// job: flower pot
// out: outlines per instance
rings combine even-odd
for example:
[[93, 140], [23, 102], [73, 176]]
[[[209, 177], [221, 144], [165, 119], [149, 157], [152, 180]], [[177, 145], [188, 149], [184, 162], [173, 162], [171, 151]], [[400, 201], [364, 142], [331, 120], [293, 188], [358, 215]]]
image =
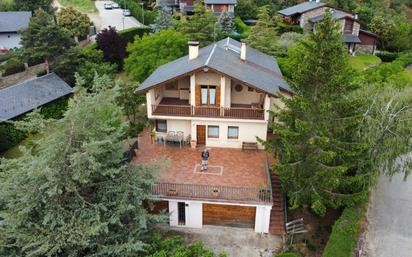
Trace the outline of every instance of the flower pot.
[[195, 140], [191, 140], [191, 148], [196, 148], [197, 144], [197, 141]]

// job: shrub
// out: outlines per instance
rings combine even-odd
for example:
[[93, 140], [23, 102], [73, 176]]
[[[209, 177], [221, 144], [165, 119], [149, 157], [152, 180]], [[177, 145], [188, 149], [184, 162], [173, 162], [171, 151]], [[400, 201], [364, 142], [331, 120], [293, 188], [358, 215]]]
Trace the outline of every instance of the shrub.
[[289, 32], [293, 32], [302, 34], [303, 33], [303, 29], [298, 25], [286, 24], [282, 22], [279, 22], [277, 25], [277, 29], [278, 33], [282, 34], [283, 33]]
[[119, 30], [119, 34], [126, 38], [129, 43], [133, 43], [134, 41], [135, 36], [140, 36], [138, 37], [142, 38], [144, 34], [149, 34], [151, 31], [152, 30], [148, 27], [135, 27], [127, 29], [120, 31]]
[[2, 53], [0, 55], [0, 65], [3, 61], [4, 62], [14, 57], [15, 56], [14, 53], [9, 51], [10, 52]]
[[0, 124], [0, 152], [3, 152], [15, 146], [25, 139], [27, 135], [26, 133], [15, 128], [14, 123], [2, 122]]
[[41, 77], [47, 74], [47, 70], [42, 70], [38, 72], [37, 72], [36, 76], [39, 77]]
[[144, 17], [144, 21], [143, 23], [142, 14], [142, 6], [138, 3], [133, 0], [128, 0], [124, 1], [120, 1], [119, 3], [122, 8], [126, 8], [130, 9], [132, 16], [136, 18], [139, 22], [146, 24], [144, 25], [152, 24], [154, 21], [156, 17], [156, 12], [154, 11], [148, 10], [144, 10], [143, 13]]
[[25, 66], [24, 65], [19, 59], [15, 58], [10, 58], [6, 63], [1, 66], [1, 68], [4, 72], [3, 71], [3, 76], [6, 76], [21, 72], [25, 70]]
[[332, 232], [323, 253], [322, 257], [352, 257], [356, 244], [357, 239], [360, 229], [360, 222], [362, 217], [364, 213], [364, 207], [346, 207], [341, 216], [335, 223], [332, 229]]
[[234, 20], [234, 24], [237, 32], [240, 34], [240, 38], [247, 38], [251, 32], [251, 28], [242, 21], [240, 17], [236, 17]]
[[400, 54], [400, 53], [395, 52], [391, 52], [383, 51], [376, 54], [376, 56], [377, 56], [384, 62], [391, 62], [398, 58]]
[[274, 256], [277, 257], [297, 257], [299, 256], [295, 253], [290, 252], [286, 252], [284, 253], [280, 253]]

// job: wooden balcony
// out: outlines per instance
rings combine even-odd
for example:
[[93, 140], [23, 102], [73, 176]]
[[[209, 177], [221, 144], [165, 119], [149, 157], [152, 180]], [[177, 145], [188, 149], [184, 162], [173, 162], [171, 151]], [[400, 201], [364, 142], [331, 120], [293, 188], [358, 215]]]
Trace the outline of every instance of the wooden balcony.
[[241, 187], [219, 186], [208, 185], [190, 184], [162, 183], [159, 183], [152, 185], [151, 190], [154, 195], [161, 198], [174, 198], [206, 200], [230, 201], [241, 202], [265, 203], [267, 204], [272, 202], [272, 192], [270, 188], [251, 188]]
[[233, 107], [228, 108], [218, 107], [198, 107], [187, 105], [171, 105], [162, 104], [158, 105], [152, 105], [152, 111], [153, 115], [170, 116], [188, 116], [197, 117], [220, 118], [247, 119], [260, 120], [264, 120], [264, 110], [262, 109], [247, 108]]

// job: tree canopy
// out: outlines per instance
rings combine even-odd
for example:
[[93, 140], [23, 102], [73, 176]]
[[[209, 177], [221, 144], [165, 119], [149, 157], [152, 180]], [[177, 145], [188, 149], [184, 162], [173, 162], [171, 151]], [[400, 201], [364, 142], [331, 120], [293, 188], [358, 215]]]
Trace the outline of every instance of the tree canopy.
[[38, 112], [30, 113], [29, 118], [18, 123], [19, 127], [39, 134], [40, 138], [32, 149], [24, 149], [22, 158], [9, 160], [1, 159], [0, 167], [0, 256], [9, 256], [140, 256], [149, 240], [153, 223], [161, 221], [161, 216], [151, 216], [143, 206], [144, 202], [151, 199], [150, 187], [153, 182], [154, 168], [124, 162], [121, 140], [125, 138], [125, 129], [126, 125], [123, 121], [122, 111], [116, 102], [118, 91], [106, 77], [96, 79], [91, 93], [80, 87], [75, 88], [75, 97], [70, 100], [69, 107], [63, 118], [59, 120], [44, 120]]
[[183, 35], [183, 34], [172, 29], [168, 29], [152, 35], [145, 35], [141, 38], [137, 38], [133, 43], [128, 46], [128, 51], [129, 55], [125, 62], [125, 70], [130, 73], [135, 81], [142, 82], [158, 67], [163, 64], [165, 64], [182, 56], [187, 52], [187, 37]]
[[126, 38], [125, 38], [118, 33], [114, 27], [110, 27], [102, 30], [96, 37], [96, 41], [98, 49], [102, 50], [105, 60], [113, 63], [117, 64], [118, 68], [122, 70], [124, 59], [127, 55], [126, 47], [128, 43]]
[[70, 37], [68, 33], [54, 23], [53, 16], [47, 13], [43, 10], [39, 8], [31, 19], [28, 27], [21, 32], [21, 42], [23, 49], [23, 56], [27, 59], [32, 58], [45, 60], [48, 69], [49, 69], [48, 65], [51, 60], [62, 54], [74, 45], [74, 41]]
[[71, 7], [67, 7], [69, 8], [63, 8], [58, 12], [56, 16], [58, 25], [66, 30], [71, 36], [77, 40], [79, 38], [77, 37], [85, 36], [89, 33], [89, 29], [91, 22], [87, 15], [82, 13]]
[[53, 7], [52, 6], [52, 0], [14, 0], [14, 2], [16, 10], [23, 11], [30, 11], [34, 12], [38, 10], [38, 9], [42, 9], [49, 13], [53, 13], [54, 11]]

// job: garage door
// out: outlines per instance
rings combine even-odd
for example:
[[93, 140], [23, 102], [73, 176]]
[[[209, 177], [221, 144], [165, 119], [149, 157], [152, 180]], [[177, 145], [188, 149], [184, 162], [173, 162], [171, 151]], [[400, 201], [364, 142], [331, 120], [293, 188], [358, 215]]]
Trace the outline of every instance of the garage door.
[[217, 225], [238, 227], [247, 228], [254, 228], [255, 220], [256, 207], [240, 206], [231, 205], [209, 204], [203, 204], [203, 225]]

